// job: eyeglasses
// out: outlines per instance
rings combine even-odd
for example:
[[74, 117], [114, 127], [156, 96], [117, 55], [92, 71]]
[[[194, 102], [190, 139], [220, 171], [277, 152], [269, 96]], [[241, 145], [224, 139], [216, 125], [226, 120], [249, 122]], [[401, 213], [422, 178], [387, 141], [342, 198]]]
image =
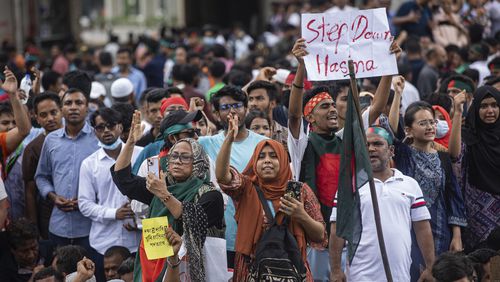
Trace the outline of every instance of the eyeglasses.
[[237, 102], [239, 103], [229, 104], [221, 104], [219, 108], [220, 111], [228, 111], [232, 108], [236, 110], [239, 109], [241, 109], [244, 105], [244, 103], [242, 102]]
[[179, 160], [181, 164], [187, 164], [192, 163], [194, 159], [193, 155], [185, 153], [180, 154], [178, 153], [172, 153], [167, 156], [167, 160], [170, 162], [172, 162], [176, 160]]
[[103, 124], [99, 124], [95, 126], [94, 127], [95, 131], [100, 133], [104, 132], [105, 128], [107, 128], [112, 131], [113, 130], [114, 130], [117, 124], [112, 122], [108, 122], [110, 123]]
[[429, 119], [427, 120], [422, 120], [417, 122], [417, 125], [420, 127], [425, 128], [429, 126], [429, 125], [432, 126], [436, 126], [438, 122], [438, 120], [436, 119]]

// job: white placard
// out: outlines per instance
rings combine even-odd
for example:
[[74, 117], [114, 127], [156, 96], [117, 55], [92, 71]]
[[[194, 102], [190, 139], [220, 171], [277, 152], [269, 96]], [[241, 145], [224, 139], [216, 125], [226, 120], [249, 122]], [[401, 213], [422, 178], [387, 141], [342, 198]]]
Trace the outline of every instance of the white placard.
[[397, 62], [394, 54], [390, 54], [389, 50], [393, 37], [390, 32], [385, 8], [374, 9], [346, 12], [330, 13], [302, 14], [302, 36], [306, 41], [308, 54], [304, 59], [307, 71], [308, 80], [318, 81], [348, 79], [348, 60], [353, 59], [357, 79], [358, 78], [397, 74]]

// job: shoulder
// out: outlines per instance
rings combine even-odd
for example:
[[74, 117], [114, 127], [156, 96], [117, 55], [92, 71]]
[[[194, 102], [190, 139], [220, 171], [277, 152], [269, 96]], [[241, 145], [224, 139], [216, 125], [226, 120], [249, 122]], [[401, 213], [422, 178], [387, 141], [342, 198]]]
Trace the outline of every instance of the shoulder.
[[408, 187], [421, 189], [417, 181], [413, 178], [409, 176], [405, 175], [400, 171], [397, 169], [393, 168], [395, 178], [400, 178], [404, 187]]
[[248, 130], [249, 134], [247, 140], [252, 140], [257, 142], [257, 143], [263, 140], [269, 139], [269, 138], [259, 134], [257, 134], [250, 130]]

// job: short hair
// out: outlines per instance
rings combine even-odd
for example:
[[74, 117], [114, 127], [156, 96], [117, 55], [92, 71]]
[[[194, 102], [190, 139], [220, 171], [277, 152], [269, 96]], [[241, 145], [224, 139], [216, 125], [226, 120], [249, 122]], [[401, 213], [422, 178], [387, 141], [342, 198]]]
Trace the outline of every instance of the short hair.
[[248, 86], [247, 90], [248, 96], [253, 90], [260, 89], [265, 89], [270, 101], [276, 101], [278, 97], [278, 90], [274, 83], [262, 80], [258, 80], [253, 82]]
[[130, 257], [128, 258], [122, 262], [117, 271], [120, 276], [133, 272], [134, 270], [135, 259], [132, 257]]
[[219, 44], [214, 44], [210, 49], [210, 50], [214, 55], [214, 57], [219, 58], [223, 58], [227, 57], [227, 50], [223, 45]]
[[46, 90], [48, 90], [49, 89], [51, 85], [55, 85], [57, 82], [57, 81], [61, 76], [60, 74], [54, 71], [50, 70], [44, 72], [42, 77], [41, 80], [42, 87]]
[[209, 71], [212, 76], [216, 78], [222, 78], [224, 75], [226, 70], [226, 66], [222, 61], [218, 60], [214, 60], [210, 65], [209, 67]]
[[474, 270], [472, 263], [466, 256], [458, 253], [445, 252], [438, 257], [434, 264], [432, 268], [432, 274], [437, 282], [450, 282], [458, 280], [465, 277], [472, 278]]
[[245, 125], [247, 129], [250, 129], [251, 125], [251, 124], [255, 118], [259, 118], [267, 120], [270, 126], [271, 126], [271, 122], [270, 118], [268, 114], [262, 111], [256, 110], [252, 110], [246, 115], [245, 120]]
[[172, 94], [178, 94], [183, 96], [183, 92], [180, 88], [176, 87], [170, 87], [166, 89], [167, 91], [167, 98], [171, 97]]
[[175, 64], [172, 70], [172, 76], [174, 80], [181, 81], [188, 85], [193, 83], [195, 78], [199, 71], [197, 67], [187, 64], [181, 64], [183, 65]]
[[149, 92], [146, 96], [146, 101], [149, 103], [156, 103], [161, 101], [166, 98], [169, 94], [168, 95], [168, 90], [163, 88], [158, 88]]
[[458, 45], [452, 44], [450, 44], [446, 46], [445, 49], [448, 55], [450, 53], [455, 53], [460, 54], [460, 47], [456, 46]]
[[96, 120], [97, 116], [100, 116], [104, 121], [109, 122], [115, 123], [117, 124], [122, 122], [123, 118], [122, 114], [118, 111], [114, 109], [105, 107], [97, 110], [92, 113], [90, 119], [90, 123], [93, 128], [96, 124]]
[[122, 119], [121, 123], [123, 127], [123, 131], [126, 132], [130, 130], [133, 117], [134, 110], [135, 110], [133, 106], [131, 104], [127, 103], [123, 103], [117, 102], [119, 103], [114, 103], [111, 108], [121, 113], [122, 117]]
[[104, 257], [108, 257], [108, 258], [116, 255], [120, 256], [124, 260], [130, 257], [131, 255], [130, 251], [125, 247], [121, 246], [112, 246], [105, 251], [104, 256]]
[[53, 92], [49, 91], [45, 91], [45, 92], [35, 96], [33, 100], [33, 108], [36, 115], [38, 112], [37, 105], [46, 100], [50, 100], [54, 101], [59, 108], [61, 108], [61, 100], [57, 94]]
[[100, 52], [98, 58], [100, 65], [105, 66], [112, 66], [113, 64], [113, 59], [111, 53], [105, 51], [101, 51], [103, 52]]
[[64, 276], [54, 268], [51, 266], [44, 268], [38, 272], [33, 276], [33, 281], [36, 282], [36, 281], [45, 279], [54, 276], [56, 282], [63, 282], [64, 280]]
[[224, 80], [225, 84], [240, 87], [242, 87], [246, 85], [251, 81], [252, 77], [252, 75], [248, 73], [241, 70], [235, 69], [234, 68], [225, 76]]
[[38, 241], [38, 237], [39, 235], [37, 226], [27, 219], [23, 217], [13, 221], [7, 228], [7, 233], [9, 246], [13, 249], [16, 249], [26, 244], [26, 242], [30, 240], [34, 240]]
[[239, 88], [232, 86], [225, 86], [222, 88], [213, 95], [211, 100], [215, 110], [219, 112], [220, 103], [220, 99], [223, 97], [228, 96], [239, 102], [243, 102], [245, 108], [247, 107], [248, 103], [248, 98], [246, 94]]
[[71, 71], [67, 73], [63, 76], [63, 84], [67, 85], [69, 89], [70, 88], [76, 88], [80, 90], [87, 98], [87, 101], [90, 95], [91, 89], [92, 80], [88, 74], [82, 71], [76, 70], [75, 71]]
[[482, 248], [474, 251], [468, 254], [468, 256], [471, 260], [472, 261], [477, 263], [484, 264], [488, 263], [492, 257], [494, 257], [498, 255], [500, 255], [497, 251], [490, 249], [486, 248]]
[[428, 110], [434, 117], [434, 110], [433, 110], [431, 105], [428, 103], [424, 101], [418, 101], [413, 103], [408, 106], [404, 115], [404, 125], [410, 127], [412, 127], [411, 126], [415, 120], [415, 115], [418, 111], [423, 110]]
[[61, 101], [62, 103], [64, 99], [67, 95], [77, 93], [82, 93], [84, 96], [86, 100], [86, 104], [88, 104], [90, 97], [81, 91], [80, 89], [76, 88], [70, 88], [65, 92], [61, 98]]
[[437, 94], [433, 94], [428, 96], [423, 100], [433, 106], [439, 106], [446, 110], [449, 114], [450, 114], [453, 104], [453, 98], [452, 98], [447, 94], [443, 93], [439, 93]]
[[479, 81], [480, 76], [479, 71], [475, 69], [468, 68], [464, 70], [462, 74], [466, 77], [467, 77], [473, 81]]
[[82, 247], [78, 245], [69, 245], [60, 247], [56, 250], [55, 255], [57, 257], [56, 264], [56, 270], [62, 273], [67, 275], [76, 271], [78, 262], [82, 260], [84, 257], [88, 257], [87, 251]]
[[117, 52], [117, 54], [126, 53], [130, 56], [132, 56], [132, 52], [129, 48], [125, 47], [120, 47]]
[[335, 100], [332, 96], [331, 91], [330, 93], [330, 88], [326, 86], [318, 86], [305, 93], [303, 100], [303, 101], [302, 109], [303, 111], [306, 105], [312, 98], [318, 94], [323, 92], [328, 93], [333, 100]]
[[0, 115], [5, 115], [3, 114], [9, 115], [13, 115], [13, 110], [10, 101], [0, 102]]

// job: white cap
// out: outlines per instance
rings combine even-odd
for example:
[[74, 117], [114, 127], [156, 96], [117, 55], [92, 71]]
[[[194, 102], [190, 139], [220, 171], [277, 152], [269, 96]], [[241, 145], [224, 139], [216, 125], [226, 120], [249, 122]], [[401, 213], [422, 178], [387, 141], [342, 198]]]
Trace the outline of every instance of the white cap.
[[106, 90], [103, 84], [99, 82], [95, 81], [93, 81], [91, 85], [91, 89], [90, 96], [91, 99], [97, 99], [101, 96], [106, 96]]
[[131, 82], [128, 78], [119, 78], [112, 83], [111, 88], [111, 96], [115, 98], [121, 98], [129, 96], [133, 91], [134, 88], [132, 83]]
[[289, 75], [291, 72], [291, 71], [284, 69], [277, 69], [276, 74], [272, 77], [275, 81], [280, 83], [282, 84], [286, 84], [286, 80]]

